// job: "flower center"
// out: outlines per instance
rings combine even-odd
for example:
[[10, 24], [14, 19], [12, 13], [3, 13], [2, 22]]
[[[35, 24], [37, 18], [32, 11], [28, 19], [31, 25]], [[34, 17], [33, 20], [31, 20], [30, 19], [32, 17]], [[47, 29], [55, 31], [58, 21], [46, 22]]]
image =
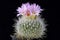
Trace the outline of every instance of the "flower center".
[[26, 15], [27, 19], [35, 19], [36, 17], [35, 13], [32, 13], [32, 15], [28, 9], [26, 12]]
[[27, 10], [26, 13], [27, 16], [30, 16], [31, 15], [29, 10]]

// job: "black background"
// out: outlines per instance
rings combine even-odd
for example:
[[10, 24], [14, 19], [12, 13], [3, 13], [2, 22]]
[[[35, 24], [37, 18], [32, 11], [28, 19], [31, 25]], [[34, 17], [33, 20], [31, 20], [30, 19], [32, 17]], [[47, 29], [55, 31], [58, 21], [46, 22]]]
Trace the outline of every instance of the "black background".
[[[17, 15], [16, 9], [20, 6], [21, 6], [22, 3], [30, 2], [31, 3], [35, 3], [39, 5], [44, 9], [45, 9], [41, 14], [44, 19], [45, 17], [45, 21], [46, 19], [48, 26], [47, 25], [47, 30], [46, 34], [47, 32], [47, 37], [42, 40], [58, 40], [57, 37], [57, 33], [56, 24], [57, 24], [56, 20], [57, 22], [56, 17], [56, 11], [57, 9], [55, 7], [56, 3], [55, 5], [55, 1], [43, 0], [1, 0], [0, 3], [1, 4], [0, 7], [1, 12], [0, 13], [0, 40], [11, 40], [10, 34], [11, 35], [14, 31], [13, 29], [15, 29], [11, 26], [14, 24], [14, 20], [12, 19], [16, 18], [16, 13]], [[35, 38], [34, 40], [36, 40]]]

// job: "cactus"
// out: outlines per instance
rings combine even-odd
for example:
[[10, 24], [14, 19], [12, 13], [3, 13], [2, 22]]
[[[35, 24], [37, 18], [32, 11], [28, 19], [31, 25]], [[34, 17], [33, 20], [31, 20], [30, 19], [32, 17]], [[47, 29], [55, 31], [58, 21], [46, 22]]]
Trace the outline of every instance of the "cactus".
[[[45, 29], [46, 25], [44, 22], [44, 20], [39, 16], [39, 12], [40, 14], [42, 10], [40, 7], [40, 6], [37, 5], [36, 7], [36, 4], [31, 4], [31, 5], [28, 3], [24, 4], [23, 4], [21, 8], [19, 7], [17, 10], [19, 14], [17, 14], [18, 17], [19, 15], [18, 20], [14, 27], [15, 27], [15, 32], [17, 32], [13, 35], [16, 35], [17, 40], [21, 40], [19, 39], [24, 40], [25, 40], [25, 38], [28, 40], [30, 40], [36, 38], [40, 38], [46, 33], [43, 31], [47, 30]], [[22, 15], [22, 17], [19, 16]], [[26, 8], [25, 9], [25, 7], [26, 7]], [[34, 8], [34, 9], [33, 10], [33, 8]]]

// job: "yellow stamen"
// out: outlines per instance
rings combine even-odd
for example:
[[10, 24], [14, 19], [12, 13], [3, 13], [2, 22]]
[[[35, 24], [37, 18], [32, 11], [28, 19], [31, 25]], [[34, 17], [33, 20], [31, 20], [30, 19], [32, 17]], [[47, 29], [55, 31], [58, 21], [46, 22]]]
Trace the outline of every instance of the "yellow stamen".
[[27, 19], [35, 19], [37, 17], [35, 16], [37, 15], [33, 14], [29, 16], [27, 16]]

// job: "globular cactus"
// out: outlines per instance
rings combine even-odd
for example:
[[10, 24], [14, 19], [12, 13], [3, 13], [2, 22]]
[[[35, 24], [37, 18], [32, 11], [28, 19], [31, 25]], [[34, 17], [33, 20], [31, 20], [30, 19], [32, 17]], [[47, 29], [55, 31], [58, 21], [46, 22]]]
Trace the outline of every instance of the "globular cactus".
[[[43, 31], [47, 30], [45, 29], [46, 25], [44, 22], [44, 21], [39, 15], [39, 13], [42, 13], [40, 12], [44, 10], [40, 8], [41, 7], [35, 4], [31, 4], [31, 5], [28, 3], [24, 4], [23, 4], [20, 9], [20, 6], [17, 10], [19, 14], [17, 14], [18, 17], [19, 15], [18, 20], [14, 27], [15, 27], [15, 30], [16, 34], [15, 32], [16, 38], [20, 40], [21, 39], [22, 40], [26, 40], [23, 38], [27, 38], [25, 39], [30, 40], [36, 38], [40, 38], [46, 33]], [[19, 16], [22, 15], [22, 17]]]

